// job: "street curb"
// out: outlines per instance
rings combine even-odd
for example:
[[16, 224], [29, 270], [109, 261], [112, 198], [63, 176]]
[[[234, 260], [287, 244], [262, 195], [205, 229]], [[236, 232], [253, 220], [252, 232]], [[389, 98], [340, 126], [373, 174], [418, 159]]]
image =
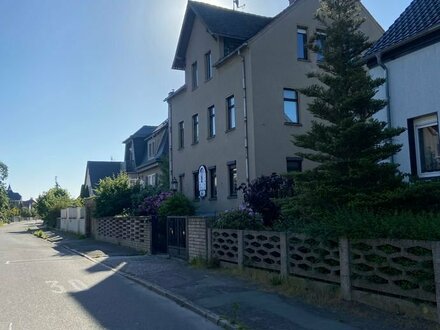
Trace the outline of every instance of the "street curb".
[[158, 294], [175, 302], [179, 305], [196, 313], [217, 325], [225, 329], [232, 330], [236, 330], [238, 328], [225, 319], [214, 313], [206, 309], [195, 304], [189, 300], [157, 285], [147, 281], [139, 278], [124, 271], [116, 269], [104, 263], [98, 261], [81, 252], [69, 247], [65, 245], [61, 245], [66, 249], [85, 258], [94, 263], [102, 266], [110, 270], [115, 273], [141, 285], [146, 288]]

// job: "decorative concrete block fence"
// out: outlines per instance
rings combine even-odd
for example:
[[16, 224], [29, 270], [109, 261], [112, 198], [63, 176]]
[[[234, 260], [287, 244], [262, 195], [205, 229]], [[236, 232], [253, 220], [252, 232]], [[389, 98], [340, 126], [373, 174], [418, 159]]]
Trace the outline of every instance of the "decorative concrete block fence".
[[354, 290], [363, 290], [389, 296], [437, 304], [437, 313], [440, 320], [440, 242], [404, 240], [350, 240], [346, 239], [332, 240], [325, 240], [309, 237], [305, 235], [281, 232], [259, 231], [248, 231], [207, 228], [207, 242], [208, 258], [215, 258], [224, 263], [234, 264], [241, 268], [248, 267], [268, 270], [277, 272], [282, 276], [292, 275], [315, 280], [319, 280], [340, 285], [342, 297], [347, 300], [352, 300]]
[[95, 239], [98, 240], [132, 248], [138, 251], [150, 254], [151, 250], [152, 237], [151, 232], [151, 221], [150, 217], [106, 217], [102, 218], [92, 218], [91, 221], [92, 234]]
[[59, 229], [63, 231], [69, 232], [81, 235], [86, 235], [86, 225], [85, 214], [86, 212], [84, 207], [77, 207], [75, 208], [67, 208], [61, 210], [61, 215], [59, 225]]

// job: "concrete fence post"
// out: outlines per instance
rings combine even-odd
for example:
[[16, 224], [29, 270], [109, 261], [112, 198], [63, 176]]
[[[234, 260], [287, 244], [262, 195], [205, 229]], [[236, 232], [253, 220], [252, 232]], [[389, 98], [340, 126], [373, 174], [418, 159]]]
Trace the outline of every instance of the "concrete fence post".
[[244, 253], [243, 230], [238, 230], [237, 236], [238, 244], [238, 252], [237, 250], [238, 256], [238, 261], [237, 259], [238, 267], [241, 269], [243, 269], [244, 263]]
[[434, 272], [435, 281], [436, 297], [437, 317], [437, 321], [440, 322], [440, 242], [436, 241], [431, 244], [433, 244], [432, 249], [433, 262]]
[[351, 301], [352, 299], [351, 291], [350, 262], [349, 240], [345, 238], [341, 238], [339, 241], [339, 246], [340, 268], [340, 277], [341, 295], [344, 300]]
[[281, 232], [280, 235], [280, 274], [283, 278], [288, 276], [288, 250], [287, 233], [285, 232]]
[[211, 262], [212, 258], [212, 230], [211, 228], [207, 228], [207, 258], [208, 262]]

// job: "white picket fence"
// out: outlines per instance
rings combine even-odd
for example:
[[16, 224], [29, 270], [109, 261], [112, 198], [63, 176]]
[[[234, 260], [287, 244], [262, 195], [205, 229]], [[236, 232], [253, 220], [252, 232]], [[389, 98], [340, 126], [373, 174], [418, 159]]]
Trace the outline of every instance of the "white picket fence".
[[86, 234], [85, 210], [84, 207], [78, 207], [74, 208], [61, 209], [60, 224], [60, 230], [77, 234], [84, 235]]

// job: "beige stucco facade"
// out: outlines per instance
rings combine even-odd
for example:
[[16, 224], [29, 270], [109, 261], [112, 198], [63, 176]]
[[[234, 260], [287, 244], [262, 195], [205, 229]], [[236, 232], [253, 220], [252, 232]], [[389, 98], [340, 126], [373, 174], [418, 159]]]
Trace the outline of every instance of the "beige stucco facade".
[[[305, 133], [310, 127], [312, 116], [307, 110], [308, 99], [302, 95], [298, 94], [299, 114], [299, 124], [287, 123], [284, 115], [283, 90], [288, 89], [298, 90], [312, 83], [305, 74], [316, 69], [316, 54], [310, 53], [307, 61], [297, 59], [297, 27], [306, 27], [310, 38], [322, 26], [313, 18], [319, 5], [319, 0], [300, 0], [288, 8], [239, 49], [241, 51], [231, 54], [227, 59], [222, 59], [223, 50], [222, 38], [215, 38], [209, 34], [202, 21], [196, 17], [187, 50], [185, 76], [185, 86], [173, 94], [168, 98], [171, 133], [171, 175], [183, 185], [179, 188], [186, 196], [194, 198], [193, 172], [203, 165], [209, 168], [215, 167], [217, 176], [217, 199], [210, 200], [209, 172], [208, 176], [208, 196], [197, 202], [199, 214], [213, 213], [236, 208], [242, 203], [242, 197], [239, 192], [236, 198], [229, 198], [228, 164], [236, 162], [238, 184], [249, 182], [262, 175], [269, 175], [274, 172], [287, 173], [287, 157], [295, 157], [299, 149], [292, 144], [292, 135]], [[375, 41], [383, 34], [383, 30], [365, 10], [366, 21], [362, 29]], [[236, 128], [228, 131], [226, 99], [231, 95], [235, 96], [236, 120]], [[216, 107], [216, 134], [214, 138], [208, 138], [208, 109], [211, 105]], [[217, 64], [213, 70], [213, 78], [205, 82], [204, 56], [209, 50], [212, 55], [212, 62]], [[197, 113], [199, 117], [199, 142], [192, 145], [192, 117]], [[198, 88], [192, 89], [192, 63], [198, 62]], [[178, 124], [184, 121], [184, 148], [179, 148], [179, 135]], [[308, 169], [314, 165], [303, 160], [302, 169]]]

